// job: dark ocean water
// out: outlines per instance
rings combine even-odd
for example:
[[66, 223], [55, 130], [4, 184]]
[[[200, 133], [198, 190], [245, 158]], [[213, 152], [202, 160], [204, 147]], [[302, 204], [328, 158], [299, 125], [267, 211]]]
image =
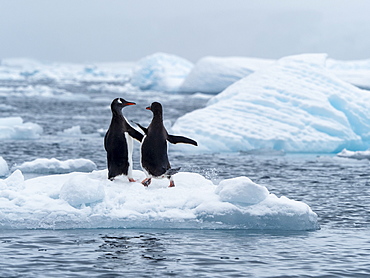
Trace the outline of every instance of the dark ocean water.
[[[214, 181], [243, 175], [266, 187], [274, 194], [305, 202], [318, 214], [321, 230], [308, 232], [225, 230], [168, 230], [146, 229], [58, 230], [0, 230], [0, 277], [161, 277], [165, 276], [180, 277], [370, 277], [370, 162], [337, 158], [333, 155], [313, 154], [293, 154], [285, 155], [269, 153], [259, 154], [235, 153], [231, 154], [181, 154], [173, 146], [169, 154], [172, 166], [181, 166], [183, 171], [197, 172]], [[0, 145], [0, 154], [10, 166], [38, 158], [54, 158], [62, 159], [87, 158], [95, 162], [100, 170], [106, 166], [103, 138], [96, 130], [108, 128], [111, 116], [109, 106], [112, 99], [118, 96], [136, 102], [137, 106], [125, 108], [124, 112], [129, 119], [147, 125], [151, 118], [151, 113], [144, 108], [154, 101], [163, 102], [166, 124], [170, 126], [179, 116], [204, 106], [208, 98], [204, 96], [178, 95], [139, 91], [128, 87], [123, 93], [86, 91], [86, 84], [67, 89], [76, 94], [76, 98], [29, 96], [18, 94], [0, 95], [0, 101], [8, 108], [0, 110], [0, 117], [21, 116], [25, 122], [39, 123], [45, 131], [39, 140], [3, 140]], [[74, 126], [80, 126], [83, 135], [76, 137], [62, 137], [57, 133]], [[134, 153], [135, 169], [140, 169], [138, 161], [138, 151]]]

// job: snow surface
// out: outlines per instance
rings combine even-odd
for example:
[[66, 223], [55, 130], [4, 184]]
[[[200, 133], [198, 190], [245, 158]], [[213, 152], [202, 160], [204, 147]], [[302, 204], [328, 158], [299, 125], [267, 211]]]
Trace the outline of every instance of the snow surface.
[[61, 161], [55, 158], [48, 159], [46, 158], [38, 158], [32, 161], [25, 162], [20, 165], [15, 165], [12, 170], [18, 169], [25, 173], [50, 174], [60, 174], [74, 172], [91, 172], [97, 168], [96, 164], [90, 160], [86, 159], [70, 159], [63, 161]]
[[254, 149], [261, 149], [282, 150], [288, 152], [322, 152], [327, 153], [338, 152], [344, 148], [356, 150], [366, 149], [370, 147], [370, 110], [368, 106], [370, 102], [370, 92], [358, 88], [343, 81], [333, 74], [325, 67], [326, 55], [322, 54], [307, 54], [286, 57], [271, 66], [256, 72], [229, 86], [226, 90], [210, 99], [205, 108], [193, 111], [179, 118], [172, 128], [172, 134], [180, 134], [195, 139], [199, 146], [195, 148], [190, 148], [183, 144], [177, 148], [194, 152], [225, 152], [246, 151]]
[[370, 150], [362, 151], [350, 151], [346, 149], [344, 149], [339, 153], [336, 155], [339, 157], [348, 158], [362, 160], [362, 159], [366, 159], [370, 160]]
[[193, 67], [192, 63], [180, 57], [164, 53], [156, 53], [145, 57], [138, 61], [133, 70], [130, 82], [133, 85], [143, 90], [151, 90], [171, 92], [176, 92]]
[[9, 171], [8, 165], [6, 161], [4, 160], [2, 156], [0, 156], [0, 177], [3, 177], [8, 175]]
[[[268, 192], [266, 188], [254, 183], [246, 177], [224, 180], [217, 186], [199, 174], [183, 172], [175, 175], [176, 188], [168, 188], [168, 180], [154, 180], [147, 189], [139, 182], [130, 183], [122, 176], [113, 181], [107, 180], [107, 170], [94, 171], [90, 173], [72, 173], [39, 177], [25, 180], [20, 170], [17, 170], [5, 180], [0, 180], [0, 228], [9, 229], [40, 228], [53, 229], [88, 228], [191, 228], [230, 229], [269, 229], [292, 230], [312, 230], [319, 229], [316, 215], [307, 204], [284, 197], [278, 197]], [[145, 177], [143, 172], [134, 170], [134, 178], [140, 181]]]
[[9, 117], [5, 118], [0, 118], [0, 140], [11, 139], [38, 139], [43, 132], [43, 128], [39, 125], [34, 123], [23, 123], [23, 119], [20, 117]]
[[218, 57], [208, 56], [199, 60], [195, 65], [179, 89], [180, 92], [192, 93], [197, 92], [216, 94], [219, 93], [235, 82], [247, 76], [255, 71], [270, 65], [274, 63], [274, 60], [242, 57]]

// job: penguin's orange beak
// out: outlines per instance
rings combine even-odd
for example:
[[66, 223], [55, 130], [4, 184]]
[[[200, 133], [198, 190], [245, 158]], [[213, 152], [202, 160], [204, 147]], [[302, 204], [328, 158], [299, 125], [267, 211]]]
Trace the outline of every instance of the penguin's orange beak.
[[131, 102], [127, 102], [126, 105], [136, 105], [136, 103]]
[[145, 108], [148, 110], [151, 110], [150, 106], [149, 106]]

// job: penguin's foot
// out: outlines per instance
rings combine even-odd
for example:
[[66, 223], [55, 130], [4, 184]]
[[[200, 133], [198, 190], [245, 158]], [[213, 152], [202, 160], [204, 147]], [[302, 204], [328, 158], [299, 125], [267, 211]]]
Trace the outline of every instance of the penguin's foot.
[[151, 178], [148, 178], [144, 179], [141, 183], [146, 187], [148, 187], [149, 186], [151, 182]]
[[128, 178], [129, 182], [136, 182], [136, 180], [132, 178]]
[[170, 183], [169, 187], [175, 187], [175, 185], [174, 181], [170, 181]]
[[108, 179], [111, 181], [112, 181], [116, 178], [114, 177], [109, 177]]

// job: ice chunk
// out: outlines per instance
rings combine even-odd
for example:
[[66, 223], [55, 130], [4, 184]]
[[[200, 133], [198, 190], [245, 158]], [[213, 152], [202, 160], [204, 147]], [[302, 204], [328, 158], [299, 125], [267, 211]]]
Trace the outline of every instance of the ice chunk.
[[252, 204], [256, 204], [264, 200], [269, 194], [269, 193], [266, 187], [257, 184], [253, 182], [247, 177], [236, 177], [238, 178], [229, 179], [221, 181], [219, 185], [216, 190], [216, 194], [220, 195], [220, 200], [232, 203], [246, 204], [250, 205]]
[[39, 158], [29, 162], [25, 162], [20, 165], [15, 165], [12, 169], [20, 169], [22, 172], [27, 173], [50, 174], [59, 174], [73, 172], [90, 172], [96, 169], [96, 164], [90, 160], [86, 159], [70, 159], [63, 161], [61, 161], [55, 158], [48, 159], [44, 158]]
[[8, 165], [6, 161], [4, 160], [2, 156], [0, 156], [0, 177], [2, 177], [8, 175], [9, 171]]
[[173, 55], [162, 53], [156, 53], [140, 59], [134, 68], [131, 79], [131, 84], [143, 90], [151, 90], [173, 92], [177, 91], [190, 71], [193, 66], [192, 63], [180, 57]]
[[275, 60], [241, 57], [218, 57], [208, 56], [199, 60], [195, 65], [181, 86], [178, 91], [190, 93], [198, 92], [216, 94], [222, 91], [235, 82], [247, 76], [257, 70], [273, 64]]
[[65, 182], [61, 189], [60, 194], [60, 198], [68, 202], [72, 207], [77, 207], [83, 204], [85, 205], [89, 205], [104, 199], [105, 193], [103, 185], [97, 180], [92, 179], [84, 175], [78, 175], [74, 176]]
[[241, 177], [223, 181], [217, 186], [199, 174], [191, 173], [179, 173], [174, 176], [176, 187], [168, 188], [168, 180], [153, 180], [149, 187], [145, 188], [140, 182], [145, 176], [143, 172], [134, 170], [134, 177], [138, 182], [129, 182], [125, 176], [118, 177], [113, 181], [107, 180], [107, 170], [95, 171], [88, 173], [74, 173], [46, 176], [29, 179], [24, 181], [21, 173], [18, 169], [10, 178], [0, 181], [0, 228], [8, 229], [41, 228], [60, 229], [83, 228], [158, 228], [227, 229], [269, 229], [292, 230], [313, 230], [319, 228], [316, 215], [307, 204], [270, 194], [266, 188], [256, 184], [245, 177]]
[[0, 118], [0, 139], [38, 139], [42, 133], [43, 129], [40, 125], [33, 123], [23, 123], [23, 119], [20, 117], [9, 117], [7, 118]]
[[370, 150], [362, 151], [350, 151], [346, 149], [344, 149], [339, 153], [337, 155], [338, 157], [349, 158], [361, 160], [364, 159], [369, 159], [370, 161]]
[[80, 126], [74, 126], [68, 129], [63, 130], [63, 132], [60, 132], [56, 133], [60, 136], [67, 137], [80, 137], [82, 134]]
[[210, 99], [206, 107], [187, 114], [177, 120], [172, 128], [172, 133], [179, 134], [195, 139], [198, 143], [198, 148], [188, 148], [185, 144], [177, 147], [194, 152], [225, 152], [248, 151], [254, 149], [271, 149], [276, 151], [295, 152], [322, 152], [329, 153], [336, 152], [344, 148], [359, 149], [370, 148], [370, 110], [367, 105], [370, 101], [370, 92], [355, 87], [341, 80], [325, 68], [326, 54], [306, 54], [286, 57], [269, 67], [259, 70], [228, 87], [225, 91]]

